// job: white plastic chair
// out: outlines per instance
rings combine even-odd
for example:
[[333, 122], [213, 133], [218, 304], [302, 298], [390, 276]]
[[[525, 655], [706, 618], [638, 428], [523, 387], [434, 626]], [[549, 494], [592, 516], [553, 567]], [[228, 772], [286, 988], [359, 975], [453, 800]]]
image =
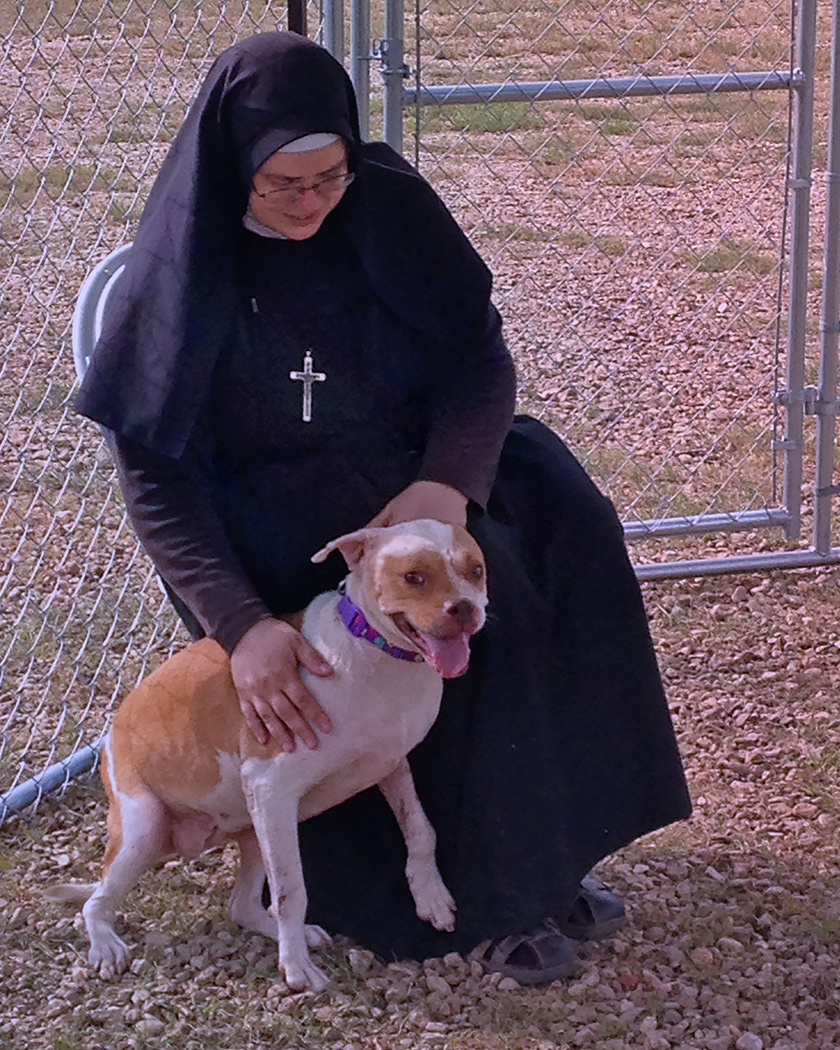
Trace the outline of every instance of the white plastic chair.
[[[105, 307], [122, 273], [131, 246], [130, 242], [113, 251], [94, 268], [82, 284], [73, 314], [72, 327], [72, 345], [75, 369], [80, 383], [84, 377], [97, 341], [101, 333]], [[193, 638], [202, 637], [203, 631], [191, 612], [158, 575], [157, 581], [161, 592], [169, 598]], [[109, 449], [111, 439], [106, 430], [101, 428]]]
[[114, 250], [94, 268], [82, 284], [74, 311], [72, 323], [72, 345], [75, 368], [79, 381], [83, 380], [95, 346], [101, 332], [105, 308], [122, 272], [132, 243], [128, 243]]

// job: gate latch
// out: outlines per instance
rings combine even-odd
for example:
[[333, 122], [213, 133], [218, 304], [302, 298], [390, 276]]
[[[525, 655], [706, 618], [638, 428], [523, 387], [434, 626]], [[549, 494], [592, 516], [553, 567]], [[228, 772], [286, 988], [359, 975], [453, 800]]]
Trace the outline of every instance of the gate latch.
[[785, 407], [797, 405], [802, 405], [805, 415], [830, 416], [840, 414], [840, 399], [835, 399], [831, 401], [821, 400], [819, 396], [819, 389], [813, 386], [808, 386], [796, 391], [785, 389], [778, 390], [773, 394], [772, 403]]

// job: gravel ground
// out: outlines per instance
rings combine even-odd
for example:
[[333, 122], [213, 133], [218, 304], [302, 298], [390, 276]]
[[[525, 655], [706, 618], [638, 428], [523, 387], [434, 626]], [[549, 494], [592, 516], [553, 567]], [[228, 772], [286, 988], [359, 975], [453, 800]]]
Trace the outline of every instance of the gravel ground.
[[188, 865], [175, 860], [147, 877], [126, 903], [123, 928], [136, 953], [131, 973], [109, 984], [88, 975], [80, 918], [41, 901], [40, 888], [56, 880], [95, 878], [102, 851], [104, 807], [96, 784], [72, 788], [61, 805], [43, 807], [31, 826], [19, 821], [4, 829], [0, 866], [1, 985], [8, 993], [0, 1013], [0, 1046], [67, 1050], [176, 1048], [389, 1050], [393, 1047], [545, 1050], [549, 1047], [662, 1050], [823, 1050], [840, 1044], [838, 819], [840, 719], [836, 698], [840, 675], [839, 570], [818, 569], [786, 574], [648, 584], [645, 595], [697, 808], [692, 819], [637, 842], [602, 864], [598, 872], [626, 900], [628, 925], [606, 943], [581, 946], [581, 978], [540, 989], [523, 989], [455, 955], [425, 963], [382, 963], [345, 941], [321, 954], [335, 985], [320, 996], [290, 994], [277, 978], [271, 944], [234, 928], [223, 912], [232, 877], [232, 852], [218, 850]]

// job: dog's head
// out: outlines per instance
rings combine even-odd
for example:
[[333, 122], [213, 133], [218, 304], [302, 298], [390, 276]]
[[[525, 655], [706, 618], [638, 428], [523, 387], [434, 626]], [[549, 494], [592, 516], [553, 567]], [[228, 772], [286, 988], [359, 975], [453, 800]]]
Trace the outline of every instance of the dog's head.
[[459, 677], [468, 667], [470, 638], [484, 625], [487, 600], [485, 561], [478, 545], [466, 529], [427, 518], [383, 528], [365, 528], [335, 539], [312, 557], [313, 562], [323, 562], [332, 551], [340, 550], [351, 572], [347, 591], [372, 624], [388, 641], [418, 652], [445, 678]]

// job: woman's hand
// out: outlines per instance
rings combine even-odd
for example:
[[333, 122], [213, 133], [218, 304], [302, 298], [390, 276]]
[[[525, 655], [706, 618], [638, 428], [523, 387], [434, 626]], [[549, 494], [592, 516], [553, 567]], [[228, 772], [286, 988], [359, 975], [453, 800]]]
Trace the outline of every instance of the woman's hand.
[[328, 677], [333, 671], [316, 650], [289, 623], [275, 618], [264, 618], [253, 624], [236, 645], [231, 655], [231, 671], [243, 714], [250, 729], [259, 743], [265, 745], [273, 737], [287, 753], [295, 750], [295, 735], [310, 749], [318, 748], [318, 739], [313, 726], [327, 733], [332, 729], [331, 721], [301, 680], [300, 667], [320, 677]]
[[418, 481], [411, 484], [389, 501], [381, 511], [368, 523], [369, 527], [385, 527], [399, 523], [424, 518], [435, 519], [449, 524], [465, 526], [467, 519], [467, 497], [457, 490], [447, 485], [431, 481]]

